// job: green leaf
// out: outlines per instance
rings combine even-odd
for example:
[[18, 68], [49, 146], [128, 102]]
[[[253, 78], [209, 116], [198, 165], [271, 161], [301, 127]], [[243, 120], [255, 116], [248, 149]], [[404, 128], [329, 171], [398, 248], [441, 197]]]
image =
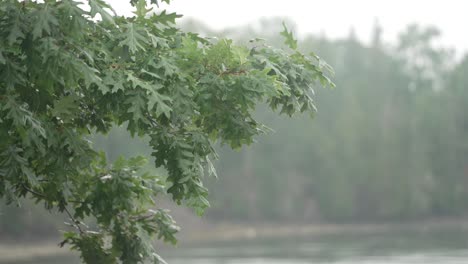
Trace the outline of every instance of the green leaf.
[[96, 14], [100, 14], [103, 21], [108, 22], [114, 24], [114, 19], [112, 15], [108, 13], [105, 9], [108, 9], [112, 11], [115, 16], [115, 11], [113, 10], [111, 6], [102, 0], [89, 0], [90, 10], [90, 15], [95, 18]]
[[39, 183], [39, 182], [36, 175], [30, 168], [25, 166], [21, 166], [21, 170], [27, 178], [30, 185], [33, 186], [33, 187], [38, 185]]
[[232, 52], [233, 54], [239, 62], [240, 65], [243, 65], [247, 63], [248, 61], [248, 56], [250, 55], [250, 51], [247, 48], [239, 46], [235, 46], [232, 48]]
[[172, 110], [170, 106], [167, 104], [172, 102], [171, 98], [167, 96], [159, 94], [157, 91], [153, 90], [148, 90], [148, 111], [154, 110], [154, 106], [156, 106], [156, 115], [159, 116], [163, 114], [168, 118], [170, 118], [170, 114]]
[[[157, 0], [150, 0], [151, 3], [154, 4], [159, 7], [159, 3], [162, 2], [166, 2], [164, 3], [170, 4], [170, 1], [172, 0], [161, 0], [163, 1]], [[138, 2], [140, 0], [130, 0], [130, 3], [135, 6]]]
[[166, 13], [166, 10], [164, 10], [159, 14], [154, 13], [150, 18], [153, 22], [159, 23], [167, 26], [174, 25], [177, 18], [181, 18], [183, 16], [175, 13]]
[[61, 98], [54, 102], [54, 106], [52, 110], [51, 110], [53, 115], [60, 118], [62, 120], [66, 122], [68, 122], [79, 113], [78, 103], [78, 99], [80, 99], [75, 95], [71, 95], [69, 96], [65, 96]]
[[81, 73], [81, 78], [84, 82], [86, 87], [90, 87], [93, 83], [99, 87], [103, 86], [103, 84], [102, 80], [99, 76], [99, 71], [95, 68], [92, 67], [88, 65], [82, 61], [72, 61], [73, 65], [78, 72]]
[[179, 71], [178, 67], [173, 64], [172, 60], [168, 59], [169, 58], [162, 57], [158, 63], [154, 66], [156, 67], [163, 70], [165, 76], [171, 76], [178, 73]]
[[56, 17], [55, 17], [51, 7], [50, 8], [48, 4], [46, 4], [43, 8], [36, 11], [35, 14], [36, 20], [34, 24], [33, 31], [32, 30], [33, 39], [36, 39], [42, 37], [44, 32], [45, 32], [50, 35], [53, 26], [57, 26], [60, 24], [59, 23]]
[[295, 50], [297, 49], [297, 40], [295, 39], [294, 38], [292, 31], [289, 31], [285, 23], [283, 21], [283, 30], [280, 34], [285, 38], [285, 44], [292, 49]]
[[159, 37], [153, 34], [148, 30], [145, 30], [150, 40], [153, 47], [156, 48], [167, 48], [169, 47], [168, 42], [166, 39]]
[[135, 53], [140, 50], [145, 51], [145, 49], [144, 45], [148, 43], [148, 41], [143, 35], [139, 33], [136, 27], [138, 27], [133, 23], [128, 23], [124, 25], [123, 24], [124, 32], [124, 40], [122, 40], [119, 44], [119, 46], [127, 46], [129, 49], [131, 53]]
[[138, 0], [138, 1], [136, 5], [136, 12], [134, 12], [137, 16], [137, 17], [141, 19], [141, 18], [145, 18], [146, 16], [153, 8], [146, 8], [147, 1], [145, 0]]
[[79, 7], [80, 2], [76, 2], [72, 0], [64, 0], [59, 2], [58, 9], [62, 12], [64, 16], [69, 18], [69, 20], [63, 22], [68, 22], [67, 24], [69, 25], [68, 30], [72, 30], [75, 32], [75, 36], [79, 38], [79, 37], [83, 37], [84, 32], [83, 32], [86, 27], [88, 21], [84, 16], [89, 13]]
[[[128, 80], [131, 84], [132, 82], [132, 87], [135, 88], [139, 87], [144, 89], [147, 90], [151, 90], [153, 89], [153, 85], [151, 83], [143, 80], [134, 76], [131, 72], [127, 72], [127, 82]], [[162, 86], [158, 85], [154, 85], [157, 89], [158, 89]]]
[[133, 121], [137, 122], [146, 120], [145, 113], [145, 109], [147, 109], [146, 102], [144, 96], [139, 91], [135, 91], [130, 94], [129, 93], [128, 99], [124, 102], [129, 105], [131, 106], [128, 108], [128, 113], [131, 113]]
[[163, 79], [159, 74], [152, 72], [150, 72], [144, 69], [142, 69], [141, 72], [150, 76], [151, 77], [152, 77], [158, 80], [162, 80]]
[[25, 32], [24, 32], [26, 28], [25, 21], [25, 15], [17, 10], [16, 10], [10, 14], [13, 18], [13, 20], [10, 25], [8, 37], [7, 36], [8, 44], [11, 45], [16, 42], [20, 39], [24, 39], [25, 37]]
[[100, 91], [104, 94], [108, 93], [109, 92], [115, 93], [119, 91], [123, 91], [125, 90], [125, 86], [124, 85], [125, 81], [124, 76], [108, 71], [109, 72], [106, 72], [104, 77], [103, 80], [103, 84], [105, 85], [99, 86]]

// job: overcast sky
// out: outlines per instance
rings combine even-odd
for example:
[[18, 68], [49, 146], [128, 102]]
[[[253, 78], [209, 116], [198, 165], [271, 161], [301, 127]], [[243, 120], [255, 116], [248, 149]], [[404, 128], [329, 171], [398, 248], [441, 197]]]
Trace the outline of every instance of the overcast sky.
[[[348, 35], [350, 28], [354, 28], [357, 35], [363, 42], [369, 42], [372, 28], [377, 19], [384, 30], [383, 38], [388, 41], [394, 41], [397, 35], [407, 24], [415, 22], [422, 25], [435, 25], [443, 32], [442, 42], [447, 45], [455, 47], [459, 53], [468, 51], [468, 1], [464, 0], [324, 0], [289, 0], [285, 1], [271, 0], [173, 0], [171, 5], [165, 8], [188, 17], [195, 18], [216, 29], [255, 22], [262, 17], [274, 17], [279, 16], [291, 18], [296, 24], [299, 34], [312, 33], [323, 33], [330, 38], [344, 37]], [[119, 14], [131, 14], [131, 10], [127, 0], [108, 0]]]

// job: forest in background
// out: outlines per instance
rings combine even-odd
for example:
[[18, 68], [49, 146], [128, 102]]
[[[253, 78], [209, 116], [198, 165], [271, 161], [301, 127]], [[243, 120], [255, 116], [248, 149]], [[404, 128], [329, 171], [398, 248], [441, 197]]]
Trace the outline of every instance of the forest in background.
[[[303, 223], [330, 221], [336, 222], [385, 221], [443, 216], [457, 217], [465, 215], [468, 208], [468, 119], [465, 115], [468, 111], [468, 56], [457, 58], [451, 50], [436, 45], [441, 34], [434, 28], [412, 25], [402, 32], [397, 43], [388, 44], [381, 40], [382, 28], [375, 26], [370, 46], [360, 43], [351, 31], [347, 39], [335, 40], [309, 35], [302, 38], [299, 45], [304, 51], [314, 51], [334, 67], [337, 89], [316, 89], [318, 112], [312, 120], [309, 116], [298, 116], [293, 120], [275, 117], [260, 107], [255, 115], [275, 132], [260, 137], [257, 144], [237, 152], [218, 146], [220, 159], [216, 162], [219, 179], [205, 178], [210, 191], [211, 208], [207, 210], [206, 218], [212, 221], [230, 221], [234, 222], [257, 221]], [[20, 209], [5, 206], [3, 202], [0, 206], [0, 237], [17, 237], [26, 234], [36, 234], [42, 237], [55, 232], [55, 227], [63, 225], [63, 218], [48, 214], [41, 208], [26, 204]], [[271, 43], [282, 45], [280, 35], [281, 19], [261, 20], [256, 27], [239, 28], [216, 32], [194, 21], [187, 22], [185, 26], [189, 31], [197, 31], [206, 36], [226, 35], [243, 42], [248, 41], [250, 36], [262, 36]], [[123, 130], [116, 129], [106, 138], [99, 136], [94, 139], [96, 147], [104, 149], [112, 159], [120, 153], [130, 156], [150, 153], [142, 140], [131, 139]]]

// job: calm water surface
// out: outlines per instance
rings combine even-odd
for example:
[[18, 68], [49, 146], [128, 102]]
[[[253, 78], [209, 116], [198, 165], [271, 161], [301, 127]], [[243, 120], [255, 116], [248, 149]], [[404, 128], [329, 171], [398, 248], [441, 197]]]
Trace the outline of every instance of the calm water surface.
[[332, 235], [296, 238], [268, 239], [261, 239], [245, 241], [211, 243], [192, 246], [182, 247], [175, 251], [166, 252], [166, 258], [170, 264], [192, 263], [197, 264], [295, 264], [318, 263], [354, 264], [361, 263], [389, 264], [420, 263], [442, 263], [449, 264], [468, 263], [468, 232], [463, 229], [435, 230], [416, 231], [404, 230], [397, 232], [384, 232], [369, 234], [354, 234]]
[[[189, 245], [182, 245], [175, 249], [163, 250], [161, 254], [169, 264], [297, 264], [320, 263], [353, 264], [361, 263], [368, 264], [399, 264], [438, 263], [451, 264], [468, 263], [468, 232], [464, 229], [452, 229], [454, 230], [432, 231], [434, 230], [416, 231], [404, 230], [397, 232], [384, 232], [368, 234], [358, 234], [326, 235], [310, 237], [271, 239], [256, 239], [245, 241], [239, 241], [208, 243], [200, 243]], [[70, 264], [79, 263], [76, 259], [64, 258], [51, 258], [37, 259], [26, 262], [2, 262], [0, 256], [0, 263], [11, 264], [60, 264], [65, 263]]]

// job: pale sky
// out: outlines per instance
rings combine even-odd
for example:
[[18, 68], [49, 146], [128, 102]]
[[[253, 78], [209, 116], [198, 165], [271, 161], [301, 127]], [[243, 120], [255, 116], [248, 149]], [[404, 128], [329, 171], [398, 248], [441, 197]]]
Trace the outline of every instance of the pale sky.
[[[288, 17], [297, 24], [298, 34], [313, 33], [318, 34], [322, 33], [331, 38], [346, 37], [349, 33], [350, 27], [354, 29], [360, 40], [366, 43], [370, 41], [371, 31], [377, 18], [384, 30], [383, 38], [388, 41], [394, 41], [397, 35], [407, 24], [415, 22], [422, 25], [435, 25], [442, 31], [442, 43], [456, 48], [459, 55], [468, 52], [468, 1], [464, 0], [332, 0], [291, 0], [285, 1], [271, 0], [174, 0], [169, 6], [164, 5], [160, 6], [172, 11], [181, 14], [185, 17], [196, 18], [214, 29], [218, 29], [251, 23], [256, 21], [262, 17]], [[131, 14], [131, 10], [127, 0], [107, 0], [116, 10], [120, 14]]]

